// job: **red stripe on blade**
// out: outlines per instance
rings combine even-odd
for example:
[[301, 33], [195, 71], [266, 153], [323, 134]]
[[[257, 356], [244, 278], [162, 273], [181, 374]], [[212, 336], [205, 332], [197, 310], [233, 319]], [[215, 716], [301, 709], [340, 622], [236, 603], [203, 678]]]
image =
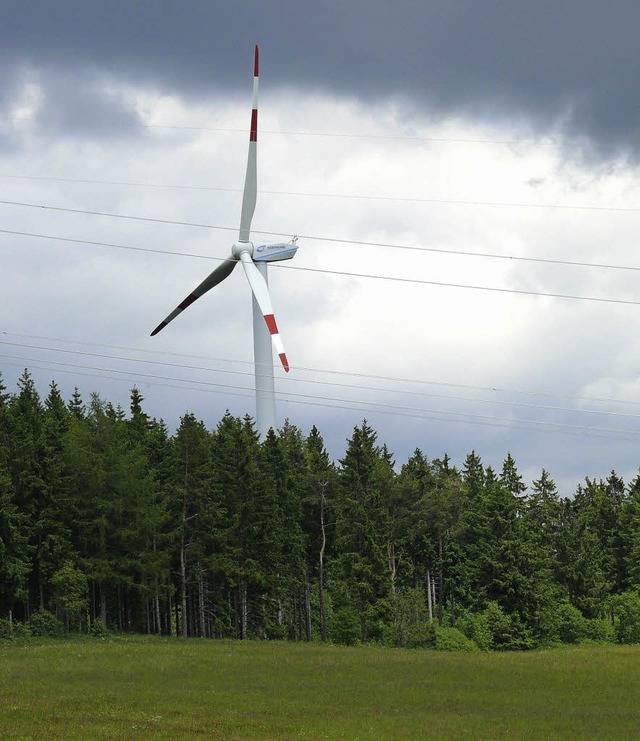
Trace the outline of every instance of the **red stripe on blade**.
[[258, 77], [259, 75], [259, 49], [258, 45], [255, 46], [254, 63], [254, 77]]
[[258, 113], [257, 109], [252, 109], [251, 123], [250, 138], [250, 142], [257, 142], [257, 117]]
[[286, 372], [289, 372], [289, 366], [287, 358], [285, 353], [278, 354], [283, 366], [283, 367]]
[[272, 334], [279, 334], [275, 318], [273, 314], [269, 315], [264, 315], [264, 318], [270, 333]]

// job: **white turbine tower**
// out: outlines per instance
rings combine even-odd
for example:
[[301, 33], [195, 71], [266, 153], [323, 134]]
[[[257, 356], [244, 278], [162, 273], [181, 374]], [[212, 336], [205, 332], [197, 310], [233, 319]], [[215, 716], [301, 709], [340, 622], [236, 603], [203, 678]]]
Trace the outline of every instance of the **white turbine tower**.
[[257, 190], [257, 129], [259, 73], [259, 50], [256, 44], [254, 59], [254, 75], [253, 98], [248, 157], [243, 196], [238, 240], [232, 246], [231, 255], [223, 262], [156, 327], [150, 336], [155, 335], [191, 304], [230, 275], [237, 263], [241, 262], [253, 294], [253, 328], [256, 402], [256, 416], [259, 435], [263, 438], [271, 427], [275, 429], [276, 423], [272, 342], [285, 370], [290, 371], [274, 315], [268, 288], [267, 263], [292, 258], [298, 249], [295, 238], [290, 243], [264, 244], [254, 246], [250, 239], [250, 227], [256, 204]]

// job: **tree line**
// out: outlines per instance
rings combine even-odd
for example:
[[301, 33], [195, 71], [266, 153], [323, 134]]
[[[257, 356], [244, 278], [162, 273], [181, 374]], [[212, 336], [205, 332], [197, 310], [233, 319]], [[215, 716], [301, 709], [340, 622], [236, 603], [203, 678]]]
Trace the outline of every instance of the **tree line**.
[[640, 642], [640, 475], [627, 484], [613, 471], [606, 480], [585, 479], [572, 497], [562, 497], [545, 469], [527, 488], [510, 453], [496, 472], [471, 451], [460, 469], [446, 456], [430, 460], [419, 448], [399, 467], [366, 420], [354, 428], [341, 460], [333, 462], [315, 425], [307, 435], [289, 423], [260, 441], [251, 419], [225, 414], [213, 431], [188, 412], [172, 435], [163, 421], [147, 416], [139, 389], [132, 389], [128, 413], [93, 393], [86, 405], [77, 389], [66, 403], [54, 381], [43, 401], [27, 369], [9, 394], [0, 375], [0, 637], [60, 630], [98, 633], [111, 630], [207, 638], [330, 640], [343, 643], [376, 642], [389, 645], [497, 649], [524, 649], [546, 644], [584, 640]]

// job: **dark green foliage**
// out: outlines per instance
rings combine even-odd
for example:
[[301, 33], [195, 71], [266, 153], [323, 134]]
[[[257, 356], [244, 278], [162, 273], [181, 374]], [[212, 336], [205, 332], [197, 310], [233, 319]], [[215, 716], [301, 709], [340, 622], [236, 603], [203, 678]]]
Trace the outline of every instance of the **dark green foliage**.
[[354, 645], [359, 642], [361, 635], [361, 628], [360, 619], [356, 611], [352, 607], [345, 606], [334, 612], [330, 624], [330, 637], [336, 643], [346, 645]]
[[217, 638], [312, 640], [465, 650], [523, 650], [539, 645], [588, 641], [640, 642], [640, 475], [627, 487], [613, 471], [605, 481], [585, 480], [572, 499], [561, 497], [546, 470], [527, 489], [510, 453], [497, 474], [472, 451], [458, 471], [447, 456], [431, 460], [419, 449], [397, 470], [392, 454], [366, 421], [355, 428], [337, 468], [330, 459], [316, 427], [307, 435], [288, 422], [260, 442], [251, 419], [226, 414], [213, 431], [188, 412], [174, 434], [144, 411], [144, 396], [134, 387], [127, 412], [94, 394], [86, 406], [77, 390], [67, 405], [53, 382], [43, 402], [26, 370], [14, 395], [8, 394], [0, 377], [0, 632], [7, 638], [26, 630], [40, 636], [78, 630], [98, 636], [120, 631]]
[[29, 625], [31, 635], [39, 637], [57, 637], [63, 634], [64, 629], [64, 625], [55, 615], [48, 611], [44, 610], [36, 611], [30, 618]]

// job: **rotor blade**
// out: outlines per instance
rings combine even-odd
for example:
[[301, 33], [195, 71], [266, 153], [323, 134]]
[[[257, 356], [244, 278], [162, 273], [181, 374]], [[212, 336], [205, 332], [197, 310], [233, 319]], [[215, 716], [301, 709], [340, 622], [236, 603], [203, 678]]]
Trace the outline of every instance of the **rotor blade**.
[[239, 242], [249, 242], [251, 222], [255, 209], [257, 195], [257, 140], [258, 106], [259, 68], [259, 49], [256, 44], [254, 58], [254, 73], [253, 96], [248, 157], [241, 212], [239, 235]]
[[255, 265], [252, 259], [248, 253], [243, 251], [240, 254], [241, 261], [253, 293], [263, 315], [269, 331], [271, 335], [272, 340], [285, 371], [289, 373], [289, 365], [273, 312], [272, 306], [267, 284], [264, 278]]
[[212, 288], [221, 282], [230, 275], [237, 263], [236, 257], [230, 257], [223, 262], [177, 306], [152, 332], [151, 336], [156, 335], [179, 314], [196, 300]]

